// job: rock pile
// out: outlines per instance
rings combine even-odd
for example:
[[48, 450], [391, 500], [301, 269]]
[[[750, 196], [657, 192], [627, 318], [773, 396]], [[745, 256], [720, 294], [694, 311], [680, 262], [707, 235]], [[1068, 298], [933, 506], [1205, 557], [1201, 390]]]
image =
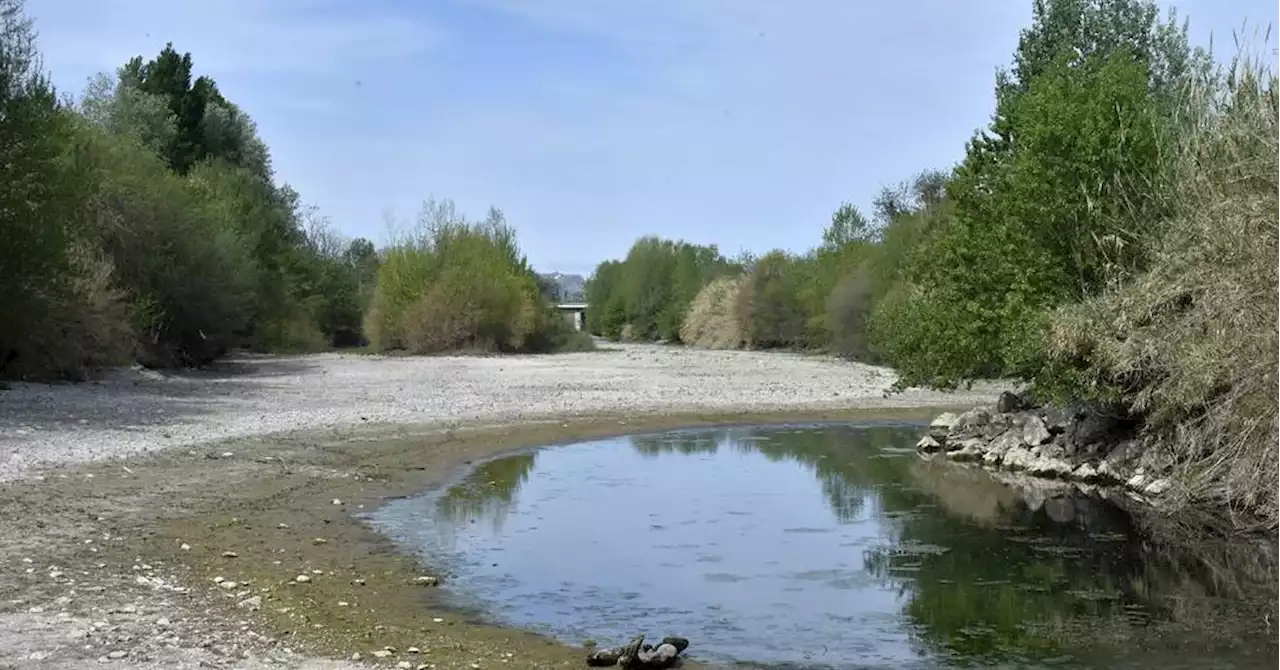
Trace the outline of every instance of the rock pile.
[[1018, 395], [1006, 391], [992, 409], [976, 408], [962, 414], [944, 413], [933, 420], [928, 433], [917, 443], [917, 450], [926, 455], [976, 463], [989, 468], [1020, 472], [1032, 476], [1105, 485], [1119, 485], [1148, 496], [1159, 496], [1168, 490], [1167, 468], [1158, 463], [1155, 452], [1136, 436], [1136, 423], [1126, 417], [1095, 407], [1083, 405], [1064, 407], [1031, 407]]

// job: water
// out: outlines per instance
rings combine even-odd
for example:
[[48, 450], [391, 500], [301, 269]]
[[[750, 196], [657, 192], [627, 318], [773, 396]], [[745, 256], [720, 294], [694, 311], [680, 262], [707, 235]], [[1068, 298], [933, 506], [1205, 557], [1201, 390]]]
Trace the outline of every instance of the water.
[[496, 622], [542, 632], [573, 644], [592, 639], [615, 645], [638, 633], [687, 636], [698, 659], [801, 667], [1276, 668], [1274, 553], [1243, 547], [1181, 549], [1142, 534], [1128, 513], [1100, 498], [1064, 489], [1017, 489], [979, 470], [923, 461], [911, 449], [920, 427], [828, 425], [689, 430], [553, 447], [485, 462], [439, 490], [391, 503], [372, 520], [423, 560], [448, 572], [447, 598]]

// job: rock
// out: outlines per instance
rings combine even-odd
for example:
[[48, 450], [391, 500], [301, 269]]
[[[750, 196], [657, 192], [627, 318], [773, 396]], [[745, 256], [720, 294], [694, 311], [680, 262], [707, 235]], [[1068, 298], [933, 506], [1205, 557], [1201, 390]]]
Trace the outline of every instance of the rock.
[[924, 453], [935, 453], [943, 449], [943, 445], [931, 435], [926, 435], [920, 439], [916, 446], [917, 451]]
[[395, 667], [400, 670], [411, 670], [413, 666], [410, 662], [404, 661], [399, 661]]
[[1060, 444], [1054, 443], [1049, 443], [1040, 446], [1040, 455], [1049, 458], [1065, 458], [1067, 455], [1066, 449]]
[[1025, 470], [1034, 462], [1036, 457], [1024, 446], [1021, 445], [1008, 449], [1003, 456], [1002, 462], [1004, 467], [1010, 470]]
[[996, 403], [996, 409], [998, 413], [1007, 414], [1019, 411], [1024, 407], [1023, 399], [1017, 394], [1009, 391], [1006, 391], [1001, 393]]
[[1027, 468], [1028, 473], [1034, 475], [1043, 477], [1066, 478], [1070, 476], [1074, 469], [1072, 464], [1063, 459], [1046, 456], [1041, 456], [1031, 463]]
[[1027, 418], [1023, 428], [1022, 440], [1028, 445], [1035, 446], [1043, 444], [1051, 439], [1052, 435], [1042, 419], [1037, 416], [1031, 416]]
[[263, 600], [261, 596], [252, 596], [237, 603], [236, 607], [243, 609], [247, 609], [254, 611], [261, 609]]
[[413, 583], [425, 586], [437, 586], [439, 582], [438, 578], [433, 576], [418, 576], [413, 579]]
[[218, 584], [221, 588], [229, 590], [236, 588], [238, 586], [238, 582], [227, 580], [221, 582]]
[[1006, 453], [1011, 449], [1022, 446], [1021, 430], [1011, 430], [1000, 435], [989, 444], [983, 457], [984, 464], [993, 465], [997, 465], [1003, 460]]
[[1137, 440], [1129, 439], [1120, 442], [1108, 452], [1103, 460], [1114, 468], [1122, 471], [1130, 469], [1140, 458], [1144, 451], [1142, 443]]
[[970, 461], [981, 460], [986, 453], [985, 442], [977, 438], [971, 438], [965, 440], [960, 443], [960, 449], [948, 453], [948, 457], [957, 461]]
[[238, 558], [238, 553], [231, 551], [225, 551], [222, 553], [222, 557], [227, 558]]
[[959, 417], [949, 433], [961, 436], [972, 436], [980, 433], [991, 421], [991, 415], [987, 410], [980, 408], [976, 408], [966, 412]]
[[1083, 445], [1097, 442], [1114, 441], [1116, 432], [1119, 428], [1121, 423], [1118, 417], [1095, 410], [1085, 412], [1072, 423], [1068, 436], [1072, 442]]
[[311, 581], [311, 577], [304, 574], [300, 574], [293, 579], [297, 583], [307, 583]]
[[376, 650], [370, 653], [375, 658], [383, 659], [391, 656], [394, 653], [385, 649]]
[[1138, 490], [1143, 490], [1147, 483], [1147, 477], [1142, 473], [1137, 473], [1125, 482], [1127, 487]]
[[1158, 496], [1162, 494], [1170, 488], [1171, 484], [1168, 479], [1162, 478], [1157, 478], [1147, 483], [1143, 490], [1146, 494], [1153, 496]]
[[1076, 468], [1072, 473], [1072, 478], [1082, 481], [1091, 482], [1100, 479], [1097, 469], [1089, 463], [1083, 463]]
[[122, 650], [116, 650], [108, 653], [107, 658], [115, 660], [121, 659], [127, 656], [127, 652]]
[[958, 416], [951, 412], [944, 412], [933, 419], [930, 425], [930, 429], [938, 429], [944, 431], [949, 431], [954, 427], [958, 420]]
[[626, 646], [592, 651], [587, 657], [587, 665], [595, 667], [604, 667], [618, 665], [625, 669], [650, 670], [657, 670], [674, 667], [681, 652], [688, 647], [688, 640], [677, 637], [666, 637], [655, 647], [644, 644], [644, 635], [632, 639]]
[[1065, 432], [1079, 416], [1083, 415], [1081, 408], [1074, 406], [1065, 407], [1061, 406], [1052, 406], [1044, 409], [1043, 414], [1043, 421], [1045, 425], [1051, 432], [1056, 434]]

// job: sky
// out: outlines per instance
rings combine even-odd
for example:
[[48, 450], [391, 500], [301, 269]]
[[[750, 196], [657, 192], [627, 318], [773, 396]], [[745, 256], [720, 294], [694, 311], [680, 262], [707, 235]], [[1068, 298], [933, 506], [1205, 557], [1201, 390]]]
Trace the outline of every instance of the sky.
[[[646, 0], [202, 0], [27, 0], [47, 67], [60, 91], [80, 92], [95, 73], [113, 71], [134, 55], [152, 58], [169, 42], [192, 55], [197, 73], [214, 77], [224, 95], [251, 115], [272, 153], [277, 179], [293, 186], [346, 234], [385, 242], [391, 221], [410, 221], [427, 198], [450, 198], [465, 213], [480, 219], [491, 204], [503, 210], [535, 269], [588, 274], [601, 259], [622, 257], [636, 238], [647, 234], [717, 245], [725, 253], [812, 248], [836, 208], [845, 200], [867, 210], [879, 189], [928, 168], [947, 168], [962, 158], [965, 141], [990, 118], [996, 70], [1009, 64], [1020, 29], [1030, 22], [1031, 0]], [[1184, 0], [1178, 14], [1190, 18], [1192, 39], [1225, 57], [1234, 51], [1231, 34], [1248, 18], [1251, 28], [1278, 24], [1275, 0]]]

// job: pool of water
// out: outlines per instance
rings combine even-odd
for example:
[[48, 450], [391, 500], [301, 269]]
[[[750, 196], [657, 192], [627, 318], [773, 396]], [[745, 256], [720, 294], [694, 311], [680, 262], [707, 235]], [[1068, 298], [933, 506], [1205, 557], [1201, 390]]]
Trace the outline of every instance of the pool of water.
[[912, 449], [921, 427], [896, 425], [819, 425], [686, 430], [550, 447], [484, 462], [438, 489], [391, 503], [372, 516], [374, 524], [447, 575], [444, 597], [497, 623], [539, 631], [570, 643], [619, 644], [637, 633], [684, 636], [693, 641], [690, 654], [706, 661], [802, 667], [1276, 668], [1274, 553], [1258, 548], [1180, 548], [1147, 535], [1120, 506], [1074, 489], [1012, 486], [981, 470], [921, 460]]

